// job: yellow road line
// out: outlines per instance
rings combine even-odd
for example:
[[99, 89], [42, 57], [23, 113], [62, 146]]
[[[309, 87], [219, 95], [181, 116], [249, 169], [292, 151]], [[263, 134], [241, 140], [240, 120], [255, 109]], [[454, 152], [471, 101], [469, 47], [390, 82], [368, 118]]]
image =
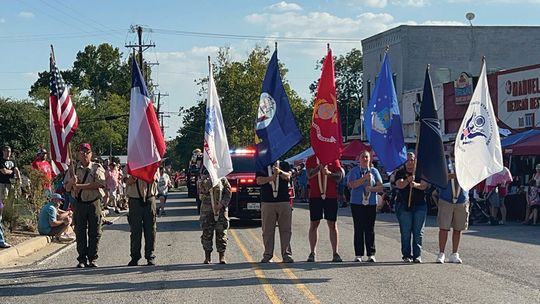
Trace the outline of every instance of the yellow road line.
[[[308, 303], [315, 303], [319, 304], [320, 302], [317, 298], [309, 289], [305, 284], [301, 283], [297, 276], [295, 275], [293, 271], [288, 268], [283, 264], [280, 263], [279, 265], [282, 269], [282, 270], [293, 282], [297, 288], [298, 289], [303, 293], [305, 298], [310, 302]], [[247, 230], [250, 235], [261, 245], [264, 247], [264, 245], [261, 239], [257, 237], [253, 231], [251, 230]], [[282, 260], [275, 256], [274, 255], [274, 260], [278, 261], [278, 262]]]
[[229, 228], [229, 232], [233, 237], [238, 246], [242, 252], [247, 261], [251, 263], [253, 269], [267, 296], [271, 303], [276, 304], [281, 303], [280, 299], [279, 299], [271, 285], [269, 283], [263, 271], [259, 268], [255, 262], [254, 258], [252, 257], [247, 249], [240, 239], [235, 231]]

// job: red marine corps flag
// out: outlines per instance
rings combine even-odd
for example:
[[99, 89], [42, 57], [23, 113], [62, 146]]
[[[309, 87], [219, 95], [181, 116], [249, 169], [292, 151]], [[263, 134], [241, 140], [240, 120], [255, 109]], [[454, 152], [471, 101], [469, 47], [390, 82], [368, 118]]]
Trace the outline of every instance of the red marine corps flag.
[[327, 164], [340, 158], [343, 150], [341, 124], [336, 97], [336, 93], [333, 58], [331, 50], [328, 45], [328, 53], [323, 64], [321, 76], [318, 85], [316, 97], [314, 104], [310, 134], [311, 145], [315, 153], [321, 164]]
[[128, 137], [128, 171], [131, 175], [148, 183], [152, 182], [160, 163], [165, 153], [165, 144], [163, 135], [160, 129], [152, 101], [149, 97], [148, 91], [140, 70], [133, 55], [132, 64], [132, 84], [130, 106]]
[[55, 60], [53, 47], [51, 45], [50, 66], [50, 96], [49, 101], [50, 123], [50, 148], [51, 166], [55, 175], [65, 172], [67, 170], [70, 160], [68, 151], [69, 143], [78, 127], [78, 118], [70, 97], [68, 89], [64, 81], [56, 64]]

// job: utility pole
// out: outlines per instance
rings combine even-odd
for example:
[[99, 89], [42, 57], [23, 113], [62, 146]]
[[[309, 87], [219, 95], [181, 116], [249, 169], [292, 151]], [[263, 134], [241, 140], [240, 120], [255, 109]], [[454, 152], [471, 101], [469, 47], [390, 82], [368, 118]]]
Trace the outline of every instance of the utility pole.
[[157, 107], [157, 115], [160, 122], [161, 129], [163, 134], [164, 134], [164, 117], [170, 117], [169, 115], [165, 116], [163, 111], [161, 111], [161, 96], [166, 97], [170, 96], [169, 95], [168, 93], [164, 93], [158, 92]]
[[[126, 44], [125, 47], [133, 48], [137, 48], [138, 50], [138, 59], [140, 68], [145, 78], [145, 80], [148, 84], [148, 74], [145, 68], [143, 58], [143, 52], [149, 48], [151, 47], [155, 47], [155, 44], [152, 43], [148, 44], [143, 44], [143, 42], [142, 35], [144, 30], [142, 26], [139, 25], [135, 26], [131, 25], [131, 31], [137, 33], [138, 39], [138, 43], [136, 44]], [[151, 31], [151, 28], [147, 30]]]

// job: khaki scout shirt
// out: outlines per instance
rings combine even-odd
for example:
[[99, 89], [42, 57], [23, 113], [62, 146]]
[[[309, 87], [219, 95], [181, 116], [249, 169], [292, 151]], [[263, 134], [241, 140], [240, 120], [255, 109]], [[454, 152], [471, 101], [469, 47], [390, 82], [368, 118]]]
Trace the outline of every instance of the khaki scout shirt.
[[[78, 183], [82, 184], [94, 182], [98, 183], [103, 187], [98, 189], [94, 189], [80, 190], [76, 191], [72, 189], [71, 194], [74, 198], [78, 200], [80, 195], [80, 200], [84, 202], [92, 202], [103, 197], [104, 197], [105, 193], [103, 189], [105, 186], [105, 169], [98, 163], [90, 162], [86, 168], [79, 162], [78, 162], [75, 170], [75, 174], [78, 178]], [[65, 177], [65, 181], [68, 181], [72, 178], [70, 169], [68, 170]], [[87, 171], [89, 172], [85, 181], [84, 177]]]
[[[139, 198], [146, 199], [157, 195], [158, 191], [157, 190], [157, 183], [159, 176], [156, 172], [156, 174], [153, 181], [150, 185], [146, 182], [140, 179], [136, 179], [136, 182], [132, 184], [126, 183], [126, 193], [129, 198], [134, 198], [138, 199]], [[129, 175], [126, 176], [129, 177]]]

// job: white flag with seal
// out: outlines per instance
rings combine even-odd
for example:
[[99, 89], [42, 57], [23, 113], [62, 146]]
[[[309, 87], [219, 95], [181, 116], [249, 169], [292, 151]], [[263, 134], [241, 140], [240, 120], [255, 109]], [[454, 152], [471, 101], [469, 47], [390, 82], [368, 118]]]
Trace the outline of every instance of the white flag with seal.
[[486, 72], [486, 64], [484, 58], [480, 76], [466, 113], [457, 134], [455, 144], [455, 164], [457, 179], [462, 188], [467, 191], [486, 178], [502, 170], [503, 166], [502, 151], [499, 131], [490, 96]]
[[208, 96], [206, 108], [206, 117], [204, 141], [203, 163], [208, 172], [214, 187], [221, 184], [219, 179], [233, 171], [232, 161], [230, 156], [229, 147], [224, 124], [217, 92], [211, 67], [209, 73], [208, 92]]

